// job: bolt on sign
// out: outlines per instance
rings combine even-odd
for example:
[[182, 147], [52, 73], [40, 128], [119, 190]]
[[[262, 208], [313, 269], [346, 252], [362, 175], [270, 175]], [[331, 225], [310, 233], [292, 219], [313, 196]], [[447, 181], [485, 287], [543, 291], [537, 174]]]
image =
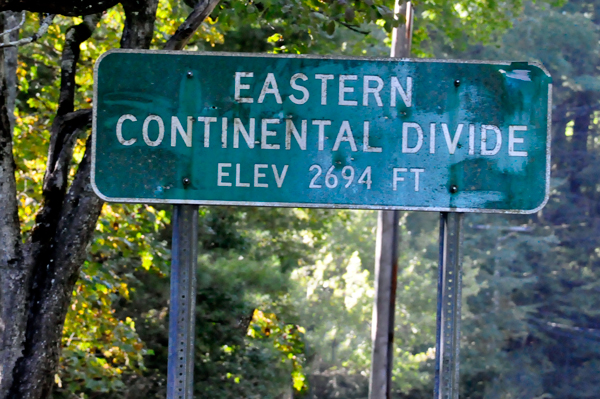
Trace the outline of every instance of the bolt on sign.
[[549, 193], [551, 77], [540, 64], [524, 62], [487, 63], [458, 61], [315, 57], [311, 56], [116, 50], [105, 54], [96, 64], [95, 77], [92, 184], [97, 194], [106, 201], [126, 202], [391, 209], [472, 212], [533, 213], [545, 206]]

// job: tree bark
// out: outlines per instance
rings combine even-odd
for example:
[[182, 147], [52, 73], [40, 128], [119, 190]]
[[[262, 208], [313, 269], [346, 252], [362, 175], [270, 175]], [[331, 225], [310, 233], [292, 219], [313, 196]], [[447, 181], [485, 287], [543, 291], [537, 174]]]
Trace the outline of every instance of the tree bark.
[[[26, 318], [27, 276], [22, 268], [23, 262], [23, 252], [16, 194], [15, 166], [12, 143], [12, 132], [9, 114], [9, 102], [10, 96], [7, 82], [11, 80], [7, 76], [7, 69], [5, 65], [5, 51], [0, 50], [0, 398], [8, 398], [7, 394], [12, 382], [12, 373], [17, 361], [22, 355]], [[6, 28], [5, 19], [6, 13], [1, 13], [0, 18], [0, 27], [2, 31]]]
[[[145, 49], [149, 48], [151, 44], [155, 21], [155, 17], [158, 5], [158, 0], [134, 0], [123, 4], [126, 16], [125, 24], [120, 44], [122, 48], [135, 49]], [[139, 6], [143, 3], [143, 7]]]
[[179, 27], [175, 33], [167, 42], [165, 46], [165, 50], [179, 50], [183, 49], [193, 34], [210, 13], [214, 10], [215, 6], [219, 3], [219, 0], [199, 0], [194, 9], [183, 24]]
[[568, 106], [564, 103], [557, 106], [552, 113], [552, 123], [551, 127], [552, 131], [552, 161], [558, 171], [564, 171], [566, 167], [566, 163], [569, 157], [569, 150], [567, 142], [566, 129], [568, 121], [566, 110]]
[[[11, 132], [14, 127], [15, 118], [14, 115], [14, 110], [17, 91], [17, 80], [16, 76], [17, 64], [17, 47], [9, 47], [4, 50], [6, 74], [5, 72], [7, 95], [7, 108], [9, 119], [11, 123]], [[5, 35], [4, 42], [13, 42], [19, 39], [20, 31], [19, 26], [24, 16], [14, 12], [7, 11], [4, 12], [6, 24], [5, 25], [5, 30], [9, 30], [14, 29], [9, 34]]]
[[570, 176], [570, 191], [574, 194], [579, 194], [582, 183], [579, 174], [589, 163], [587, 148], [588, 137], [592, 114], [594, 110], [591, 106], [591, 93], [583, 92], [577, 96], [576, 105], [576, 113], [574, 117], [573, 134], [571, 142], [570, 167], [569, 166]]

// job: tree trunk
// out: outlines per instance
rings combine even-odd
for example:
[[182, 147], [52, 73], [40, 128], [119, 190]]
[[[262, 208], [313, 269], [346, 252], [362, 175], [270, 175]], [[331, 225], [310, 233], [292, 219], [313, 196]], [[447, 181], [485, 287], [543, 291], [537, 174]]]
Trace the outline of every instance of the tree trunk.
[[[50, 129], [51, 135], [42, 193], [43, 203], [36, 217], [36, 222], [26, 243], [22, 242], [18, 212], [17, 191], [12, 143], [12, 117], [16, 92], [16, 49], [0, 49], [0, 399], [44, 399], [50, 397], [61, 349], [62, 330], [74, 288], [98, 219], [103, 203], [92, 191], [90, 182], [91, 162], [91, 142], [89, 137], [84, 157], [78, 167], [73, 183], [68, 187], [68, 180], [74, 147], [78, 138], [89, 130], [92, 114], [90, 109], [74, 110], [75, 78], [81, 43], [90, 37], [100, 19], [100, 14], [91, 14], [111, 8], [117, 1], [67, 0], [63, 1], [17, 0], [0, 0], [0, 10], [13, 9], [86, 16], [81, 24], [69, 28], [66, 33], [61, 63], [61, 84], [58, 110]], [[153, 36], [158, 0], [128, 0], [123, 2], [126, 17], [121, 46], [128, 48], [149, 48]], [[182, 48], [203, 20], [218, 2], [214, 0], [199, 1], [182, 27], [169, 43], [170, 48]], [[0, 33], [7, 29], [6, 19], [14, 25], [18, 23], [13, 13], [0, 13]], [[6, 36], [13, 43], [18, 37], [18, 30]]]
[[570, 149], [566, 134], [566, 129], [568, 121], [567, 114], [567, 105], [564, 103], [557, 106], [552, 113], [552, 139], [551, 143], [552, 147], [552, 162], [558, 172], [563, 174], [566, 169], [570, 153]]
[[[13, 347], [21, 353], [11, 371], [10, 386], [5, 397], [16, 398], [44, 398], [50, 395], [60, 353], [63, 324], [73, 288], [103, 203], [92, 192], [89, 180], [89, 155], [85, 155], [67, 195], [67, 178], [73, 150], [77, 137], [91, 124], [91, 110], [65, 113], [73, 109], [74, 78], [80, 43], [89, 38], [99, 18], [86, 16], [84, 23], [72, 28], [67, 32], [62, 65], [61, 95], [58, 116], [54, 119], [43, 191], [43, 205], [36, 218], [36, 224], [28, 241], [22, 251], [22, 260], [18, 266], [21, 276], [19, 290], [18, 336], [20, 341]], [[21, 321], [26, 316], [25, 326]], [[69, 32], [79, 32], [78, 36]], [[73, 57], [73, 48], [77, 49]]]
[[579, 174], [589, 163], [587, 148], [587, 144], [590, 124], [593, 111], [591, 105], [591, 93], [583, 92], [577, 96], [575, 118], [574, 116], [573, 134], [571, 144], [571, 153], [570, 157], [571, 161], [569, 170], [570, 172], [570, 191], [574, 194], [580, 194], [580, 190], [582, 183]]
[[[7, 82], [7, 69], [5, 65], [5, 51], [0, 51], [0, 398], [8, 398], [8, 391], [13, 381], [12, 373], [17, 361], [22, 355], [25, 325], [26, 325], [27, 274], [23, 268], [23, 250], [22, 246], [16, 194], [15, 165], [13, 155], [11, 122], [9, 118], [10, 98]], [[6, 27], [5, 21], [6, 13], [1, 13], [0, 18], [0, 30], [4, 31]]]

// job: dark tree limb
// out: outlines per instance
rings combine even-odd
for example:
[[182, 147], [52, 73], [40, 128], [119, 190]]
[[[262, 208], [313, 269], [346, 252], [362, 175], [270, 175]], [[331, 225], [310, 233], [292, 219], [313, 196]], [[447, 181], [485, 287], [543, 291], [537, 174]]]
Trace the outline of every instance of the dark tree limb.
[[368, 31], [361, 30], [355, 25], [351, 24], [343, 22], [344, 21], [336, 20], [338, 21], [335, 21], [344, 26], [350, 30], [364, 35], [368, 35], [371, 33]]
[[43, 189], [44, 197], [47, 197], [57, 190], [66, 193], [68, 173], [74, 147], [77, 139], [85, 128], [91, 125], [92, 119], [92, 109], [85, 109], [72, 112], [65, 115], [61, 115], [56, 117], [51, 130], [52, 134]]
[[46, 265], [48, 255], [44, 255], [50, 249], [52, 237], [56, 230], [62, 206], [68, 187], [68, 177], [71, 165], [72, 155], [77, 138], [85, 132], [86, 127], [91, 126], [92, 110], [80, 110], [64, 115], [55, 117], [51, 130], [51, 139], [45, 176], [43, 186], [43, 203], [42, 207], [36, 216], [36, 223], [31, 234], [27, 249], [28, 259], [27, 263], [32, 270]]
[[174, 35], [166, 42], [164, 49], [169, 50], [182, 50], [200, 25], [211, 13], [219, 2], [219, 0], [199, 0], [185, 22], [180, 25]]
[[570, 173], [570, 189], [571, 193], [578, 194], [582, 185], [580, 173], [589, 163], [588, 153], [587, 149], [589, 133], [593, 110], [587, 106], [592, 100], [594, 96], [589, 92], [581, 92], [577, 94], [576, 104], [579, 109], [575, 115], [573, 129], [573, 134], [571, 142], [571, 153], [569, 169]]
[[58, 216], [66, 193], [72, 153], [78, 136], [86, 126], [91, 124], [92, 110], [73, 111], [74, 105], [76, 68], [80, 53], [80, 45], [90, 37], [96, 25], [100, 18], [99, 14], [85, 17], [84, 22], [68, 29], [65, 36], [65, 43], [61, 63], [61, 83], [59, 103], [57, 114], [51, 127], [51, 135], [46, 170], [43, 187], [43, 205], [36, 218], [36, 223], [31, 236], [29, 252], [32, 257], [37, 258], [49, 244], [53, 232], [58, 222]]
[[28, 266], [35, 269], [35, 264], [45, 264], [47, 256], [43, 256], [48, 250], [50, 242], [57, 225], [62, 203], [66, 194], [72, 153], [77, 138], [82, 129], [90, 125], [92, 110], [83, 110], [72, 112], [74, 105], [76, 68], [80, 53], [79, 46], [90, 37], [99, 19], [99, 15], [85, 17], [84, 22], [67, 30], [61, 65], [61, 86], [58, 111], [51, 127], [51, 137], [43, 188], [43, 204], [36, 218], [36, 223], [32, 231], [29, 243], [28, 252], [29, 257]]
[[69, 16], [78, 16], [95, 14], [106, 10], [114, 6], [120, 2], [119, 0], [0, 0], [0, 11], [25, 11], [53, 14], [59, 14]]
[[[11, 372], [23, 350], [24, 330], [26, 319], [26, 275], [21, 268], [23, 261], [23, 250], [21, 242], [21, 234], [18, 216], [18, 204], [16, 195], [15, 164], [13, 155], [12, 132], [9, 114], [9, 91], [7, 85], [7, 72], [5, 66], [4, 51], [0, 49], [0, 244], [0, 365], [9, 372], [0, 371], [0, 397], [5, 398], [12, 382]], [[0, 15], [0, 30], [7, 28], [5, 21], [5, 15]]]
[[134, 0], [123, 4], [126, 16], [126, 19], [120, 44], [122, 48], [135, 49], [149, 49], [152, 40], [158, 4], [158, 0]]
[[91, 36], [101, 18], [101, 14], [87, 15], [81, 24], [70, 27], [65, 34], [65, 43], [61, 61], [61, 87], [57, 115], [63, 115], [73, 111], [74, 104], [75, 88], [76, 64], [80, 54], [80, 46], [84, 41], [88, 40]]

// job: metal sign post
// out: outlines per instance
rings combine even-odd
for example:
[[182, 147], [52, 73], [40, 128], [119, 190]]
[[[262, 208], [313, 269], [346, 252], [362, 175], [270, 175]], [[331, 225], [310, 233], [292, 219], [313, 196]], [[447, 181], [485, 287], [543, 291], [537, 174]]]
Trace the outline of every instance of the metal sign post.
[[437, 310], [436, 343], [436, 357], [434, 399], [458, 399], [459, 373], [459, 350], [461, 306], [461, 284], [462, 280], [461, 267], [461, 230], [463, 217], [462, 213], [445, 213], [440, 213], [440, 225], [439, 229], [440, 241]]
[[[400, 211], [396, 210], [392, 211], [381, 210], [378, 215], [377, 235], [375, 261], [375, 295], [372, 319], [372, 356], [371, 371], [369, 383], [369, 399], [391, 399], [391, 387], [393, 363], [394, 327], [398, 264], [399, 225]], [[390, 58], [410, 57], [410, 54], [414, 13], [411, 2], [404, 2], [397, 0], [394, 12], [396, 16], [404, 15], [406, 22], [393, 30]]]
[[168, 368], [167, 385], [167, 399], [193, 399], [193, 394], [194, 340], [195, 318], [196, 275], [198, 235], [198, 205], [175, 205], [173, 216], [172, 256], [169, 325]]
[[377, 235], [375, 261], [375, 270], [374, 287], [375, 295], [372, 319], [371, 336], [372, 340], [371, 371], [369, 382], [369, 399], [385, 399], [390, 397], [391, 374], [393, 357], [394, 317], [398, 263], [398, 238], [399, 211], [380, 211], [378, 215]]

